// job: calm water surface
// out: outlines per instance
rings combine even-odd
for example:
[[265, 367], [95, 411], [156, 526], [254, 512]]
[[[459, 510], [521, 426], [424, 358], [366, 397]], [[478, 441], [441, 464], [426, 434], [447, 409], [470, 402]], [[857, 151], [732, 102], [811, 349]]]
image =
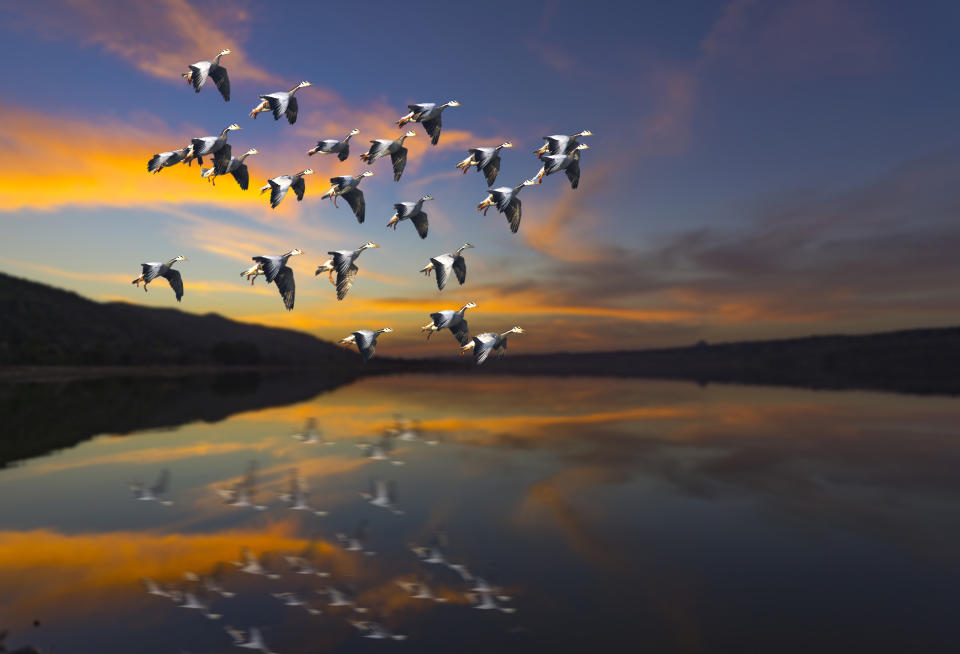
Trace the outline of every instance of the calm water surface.
[[[32, 645], [57, 652], [237, 652], [223, 626], [258, 627], [273, 652], [629, 651], [648, 652], [960, 652], [960, 404], [957, 399], [689, 384], [629, 379], [407, 376], [363, 380], [294, 404], [242, 411], [215, 422], [193, 421], [173, 427], [95, 434], [73, 446], [0, 468], [0, 626], [11, 630], [8, 646]], [[210, 597], [215, 620], [144, 590], [143, 577], [184, 590], [184, 572], [211, 573], [220, 564], [228, 597]], [[410, 548], [443, 537], [443, 556], [500, 587], [498, 606], [516, 611], [476, 610], [466, 594], [472, 585], [447, 565], [422, 563]], [[379, 443], [398, 415], [419, 420], [420, 442], [388, 441], [387, 461], [367, 458], [361, 443]], [[216, 491], [242, 481], [252, 460], [258, 466], [253, 500], [266, 510], [230, 506]], [[308, 503], [328, 516], [289, 509], [281, 498], [294, 468], [309, 489]], [[129, 482], [153, 482], [169, 469], [169, 505], [134, 499]], [[369, 504], [362, 494], [375, 479], [395, 482], [397, 513]], [[331, 577], [294, 574], [281, 556], [302, 551], [313, 539], [316, 566]], [[246, 546], [281, 578], [245, 574], [233, 565]], [[365, 639], [350, 621], [375, 620], [407, 641]], [[352, 534], [365, 523], [371, 556], [340, 548], [335, 533]], [[123, 400], [87, 389], [90, 415], [109, 416]], [[351, 591], [366, 613], [328, 605], [327, 584]], [[311, 417], [332, 445], [300, 443], [292, 437]], [[64, 429], [17, 408], [20, 431]], [[414, 598], [397, 582], [423, 580], [443, 602]], [[322, 613], [314, 616], [271, 595], [295, 591]], [[74, 408], [71, 426], [89, 418]]]

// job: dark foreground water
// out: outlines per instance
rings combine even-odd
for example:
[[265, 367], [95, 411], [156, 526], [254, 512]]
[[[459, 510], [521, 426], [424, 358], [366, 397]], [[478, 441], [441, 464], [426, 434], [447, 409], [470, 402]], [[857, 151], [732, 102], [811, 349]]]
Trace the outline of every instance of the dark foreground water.
[[[240, 384], [150, 388], [150, 382], [64, 387], [23, 387], [3, 392], [8, 466], [0, 470], [0, 626], [10, 629], [8, 648], [29, 644], [56, 652], [241, 652], [223, 627], [257, 628], [272, 652], [951, 652], [960, 651], [960, 407], [958, 399], [687, 384], [626, 379], [407, 376], [363, 380], [284, 407], [275, 387], [269, 403]], [[307, 489], [305, 504], [328, 515], [292, 509], [280, 495], [290, 490], [293, 469]], [[136, 500], [129, 482], [153, 484], [169, 470], [163, 502]], [[419, 420], [414, 442], [384, 435], [398, 415]], [[392, 509], [370, 504], [363, 495], [377, 479], [395, 492]], [[244, 572], [233, 563], [246, 547], [274, 578]], [[407, 640], [369, 639], [353, 622], [375, 622]], [[312, 417], [328, 444], [300, 442], [292, 437]], [[335, 533], [366, 535], [363, 552], [344, 551]], [[446, 564], [422, 562], [410, 545], [435, 545]], [[299, 554], [329, 577], [300, 573], [283, 557]], [[133, 396], [145, 403], [143, 431], [125, 409]], [[250, 509], [216, 492], [232, 488], [252, 492]], [[328, 585], [350, 594], [358, 607], [331, 605]], [[436, 600], [412, 597], [404, 582], [423, 582]], [[272, 596], [294, 591], [317, 615]], [[204, 589], [202, 576], [214, 573], [227, 595]], [[29, 446], [38, 442], [70, 446], [41, 456]], [[168, 596], [147, 593], [143, 578], [153, 579]], [[470, 594], [478, 576], [497, 590]], [[209, 609], [184, 609], [188, 592]], [[216, 401], [236, 414], [207, 416]], [[359, 443], [383, 446], [371, 459]], [[122, 429], [125, 433], [84, 433], [84, 429]]]

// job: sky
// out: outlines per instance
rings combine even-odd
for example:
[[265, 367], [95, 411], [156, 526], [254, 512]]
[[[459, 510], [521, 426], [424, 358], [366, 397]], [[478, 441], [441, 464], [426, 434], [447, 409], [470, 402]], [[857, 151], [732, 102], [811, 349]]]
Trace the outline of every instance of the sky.
[[[478, 303], [468, 314], [472, 333], [525, 327], [510, 351], [607, 350], [958, 324], [960, 320], [960, 185], [960, 88], [955, 82], [954, 32], [960, 7], [948, 2], [910, 3], [843, 0], [612, 2], [359, 3], [287, 2], [283, 6], [246, 2], [40, 0], [0, 5], [0, 79], [6, 92], [0, 98], [0, 270], [72, 290], [99, 301], [125, 301], [298, 329], [332, 340], [362, 328], [393, 327], [377, 349], [399, 357], [455, 354], [455, 340], [443, 333], [427, 342], [419, 330], [433, 311]], [[558, 174], [524, 191], [521, 230], [513, 235], [502, 215], [475, 211], [487, 192], [481, 174], [454, 169], [469, 147], [512, 141], [496, 185], [514, 185], [537, 174], [542, 135], [591, 130], [576, 191]], [[370, 139], [398, 136], [397, 120], [410, 102], [461, 102], [445, 111], [440, 145], [430, 147], [419, 124], [401, 182], [393, 183], [388, 160], [372, 164], [376, 176], [365, 180], [366, 223], [320, 198], [331, 175], [357, 174], [367, 167], [358, 158]], [[196, 167], [176, 166], [151, 176], [145, 166], [152, 154], [177, 148], [235, 122], [244, 128], [229, 135], [236, 155], [253, 146], [262, 153], [249, 159], [251, 189], [244, 192], [227, 176], [211, 187]], [[298, 282], [296, 308], [287, 313], [275, 289], [239, 277], [254, 255], [283, 253], [295, 247], [306, 253], [290, 261]], [[382, 246], [361, 256], [358, 281], [342, 303], [324, 277], [311, 274], [331, 250], [355, 248], [370, 240]], [[232, 99], [226, 104], [211, 83], [196, 95], [179, 76], [194, 61], [209, 59], [226, 47]], [[159, 283], [146, 294], [130, 284], [142, 263], [178, 256], [186, 290], [181, 304]], [[289, 89], [303, 79], [314, 85], [298, 92], [301, 113], [295, 125], [247, 116], [263, 93]], [[440, 290], [419, 272], [430, 258], [467, 243], [468, 282]], [[302, 204], [289, 195], [275, 211], [257, 191], [267, 178], [313, 167]], [[408, 223], [386, 230], [394, 202], [411, 200], [430, 193], [430, 236], [422, 241]], [[320, 138], [338, 138], [357, 127], [348, 162], [305, 154]]]

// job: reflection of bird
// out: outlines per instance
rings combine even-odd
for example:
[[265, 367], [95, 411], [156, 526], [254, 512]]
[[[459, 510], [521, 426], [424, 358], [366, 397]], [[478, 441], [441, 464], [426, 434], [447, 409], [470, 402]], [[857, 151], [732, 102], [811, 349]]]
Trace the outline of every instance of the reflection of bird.
[[228, 49], [224, 49], [217, 54], [212, 61], [200, 61], [189, 66], [189, 71], [181, 75], [193, 87], [196, 93], [200, 92], [208, 77], [212, 78], [224, 100], [230, 101], [230, 84], [227, 69], [220, 64], [221, 57], [232, 52]]
[[305, 183], [304, 176], [313, 174], [313, 170], [308, 168], [293, 175], [282, 175], [268, 180], [266, 184], [259, 189], [261, 194], [270, 191], [270, 202], [271, 208], [275, 209], [284, 198], [288, 191], [292, 188], [297, 198], [297, 202], [302, 201], [305, 191]]
[[397, 122], [398, 127], [402, 127], [406, 122], [420, 122], [423, 126], [425, 130], [431, 137], [431, 143], [436, 146], [440, 136], [442, 125], [441, 115], [444, 109], [448, 107], [459, 107], [460, 103], [452, 100], [440, 105], [433, 103], [421, 103], [408, 105], [409, 113], [399, 119]]
[[139, 277], [130, 282], [138, 287], [142, 281], [144, 285], [144, 290], [146, 293], [148, 284], [158, 277], [163, 277], [168, 280], [171, 287], [174, 291], [177, 301], [180, 302], [184, 293], [184, 289], [180, 272], [171, 268], [175, 263], [181, 261], [186, 261], [187, 258], [179, 255], [165, 263], [157, 262], [141, 263], [142, 271]]
[[364, 363], [368, 362], [374, 355], [376, 350], [376, 342], [379, 335], [383, 333], [389, 333], [393, 331], [389, 326], [375, 331], [367, 330], [359, 330], [344, 338], [339, 341], [340, 344], [345, 345], [356, 344], [361, 355]]
[[296, 469], [290, 470], [290, 486], [288, 492], [280, 494], [281, 499], [287, 504], [289, 509], [293, 510], [308, 511], [320, 516], [325, 516], [328, 512], [315, 509], [308, 504], [308, 489], [305, 480], [298, 473]]
[[221, 614], [212, 613], [210, 610], [209, 601], [197, 592], [191, 591], [184, 592], [184, 602], [178, 606], [182, 608], [200, 610], [208, 619], [215, 620], [221, 618]]
[[326, 439], [317, 425], [316, 419], [312, 417], [307, 419], [306, 423], [302, 431], [292, 434], [292, 438], [299, 441], [304, 444], [314, 444], [335, 445], [334, 441]]
[[447, 253], [431, 258], [429, 264], [419, 271], [429, 276], [430, 272], [435, 270], [438, 289], [443, 290], [452, 271], [455, 274], [461, 286], [465, 282], [466, 276], [466, 264], [462, 252], [466, 249], [475, 247], [467, 242], [453, 253]]
[[269, 110], [273, 112], [275, 120], [279, 120], [281, 116], [286, 116], [288, 123], [292, 125], [296, 122], [298, 113], [298, 102], [294, 95], [299, 89], [312, 86], [311, 82], [303, 81], [288, 92], [277, 92], [268, 94], [260, 95], [261, 102], [249, 113], [250, 117], [255, 119], [258, 113]]
[[475, 603], [473, 608], [483, 610], [498, 610], [504, 613], [514, 613], [517, 609], [509, 607], [505, 607], [498, 605], [492, 593], [488, 592], [480, 592], [478, 593], [468, 593], [467, 597]]
[[421, 239], [426, 239], [429, 227], [428, 220], [428, 215], [422, 209], [422, 205], [426, 201], [435, 199], [431, 196], [425, 195], [415, 202], [402, 202], [394, 204], [395, 209], [395, 213], [388, 222], [387, 227], [393, 226], [395, 231], [397, 226], [400, 221], [409, 219], [416, 229]]
[[358, 273], [358, 267], [355, 262], [365, 249], [380, 248], [378, 244], [369, 242], [352, 251], [347, 250], [333, 251], [329, 251], [328, 254], [332, 255], [332, 266], [336, 270], [337, 276], [336, 283], [338, 300], [343, 300], [346, 295], [351, 288]]
[[306, 152], [310, 157], [318, 153], [325, 154], [337, 154], [340, 161], [345, 161], [349, 155], [349, 141], [351, 137], [360, 133], [360, 129], [354, 129], [341, 140], [331, 139], [319, 140], [315, 147]]
[[362, 496], [372, 505], [386, 509], [396, 515], [401, 515], [405, 512], [396, 507], [397, 497], [397, 484], [396, 480], [386, 481], [379, 479], [375, 479], [371, 481], [371, 492], [362, 492]]
[[331, 198], [336, 208], [337, 198], [342, 196], [347, 202], [359, 223], [363, 223], [365, 218], [365, 197], [358, 187], [363, 178], [374, 175], [373, 171], [365, 171], [355, 177], [350, 175], [330, 178], [331, 188], [322, 195], [321, 199]]
[[580, 169], [579, 164], [580, 156], [580, 152], [585, 149], [589, 149], [590, 145], [580, 144], [570, 154], [541, 155], [541, 159], [543, 163], [541, 170], [537, 173], [536, 180], [538, 184], [542, 182], [543, 177], [560, 171], [564, 171], [573, 189], [578, 187], [580, 176]]
[[367, 608], [357, 606], [356, 600], [351, 592], [339, 589], [333, 586], [328, 586], [323, 590], [317, 590], [318, 594], [326, 595], [328, 599], [328, 606], [333, 607], [340, 607], [347, 606], [352, 607], [355, 612], [360, 613], [367, 613]]
[[247, 190], [249, 185], [249, 172], [245, 160], [248, 156], [259, 154], [259, 151], [255, 149], [250, 149], [238, 158], [231, 156], [232, 150], [231, 145], [227, 144], [223, 147], [226, 152], [225, 156], [231, 157], [226, 162], [221, 171], [214, 167], [205, 169], [201, 169], [201, 177], [208, 179], [215, 186], [215, 178], [220, 175], [231, 174], [234, 178], [242, 190]]
[[393, 165], [394, 177], [394, 181], [399, 181], [405, 167], [407, 159], [408, 151], [404, 144], [405, 139], [416, 136], [415, 132], [409, 131], [395, 139], [379, 139], [370, 141], [371, 145], [368, 151], [360, 155], [361, 160], [370, 165], [380, 158], [389, 154]]
[[135, 499], [142, 501], [156, 501], [166, 506], [173, 505], [172, 501], [163, 497], [167, 492], [169, 486], [170, 476], [170, 469], [164, 469], [160, 474], [153, 486], [145, 488], [143, 484], [139, 482], [134, 482], [131, 486]]
[[235, 593], [225, 590], [222, 585], [222, 581], [225, 574], [225, 564], [222, 562], [216, 564], [210, 575], [198, 575], [192, 572], [185, 572], [184, 577], [189, 581], [196, 583], [207, 593], [214, 594], [218, 594], [225, 598], [229, 598], [234, 597]]
[[543, 137], [546, 143], [533, 153], [540, 155], [548, 154], [550, 155], [563, 154], [570, 154], [579, 144], [577, 138], [584, 136], [592, 136], [593, 132], [585, 130], [580, 133], [568, 136], [566, 135], [553, 135]]
[[337, 542], [344, 550], [352, 552], [362, 552], [368, 556], [372, 556], [376, 553], [367, 549], [367, 543], [369, 536], [369, 530], [367, 521], [362, 520], [351, 535], [340, 532], [335, 535]]
[[457, 168], [461, 168], [465, 175], [471, 166], [476, 166], [478, 172], [483, 172], [487, 185], [491, 186], [494, 184], [499, 173], [501, 160], [500, 153], [501, 149], [514, 147], [511, 142], [505, 142], [500, 145], [492, 147], [479, 147], [468, 150], [469, 156], [456, 165]]
[[405, 635], [391, 633], [384, 627], [378, 623], [367, 621], [351, 621], [350, 624], [360, 631], [364, 638], [379, 639], [390, 639], [398, 641], [406, 640], [407, 636]]
[[249, 507], [258, 510], [265, 510], [266, 506], [253, 504], [253, 499], [256, 493], [257, 478], [256, 477], [258, 467], [256, 461], [250, 461], [245, 477], [230, 488], [217, 488], [216, 491], [220, 496], [224, 498], [227, 505], [237, 507]]
[[191, 139], [191, 152], [183, 159], [183, 163], [190, 165], [195, 158], [199, 164], [203, 163], [202, 157], [208, 155], [214, 155], [214, 167], [220, 168], [226, 165], [230, 157], [229, 153], [224, 153], [228, 156], [224, 157], [220, 152], [226, 143], [229, 132], [242, 129], [238, 124], [232, 124], [223, 129], [219, 136], [212, 136], [200, 137]]
[[312, 537], [311, 539], [299, 553], [295, 555], [287, 555], [284, 558], [294, 574], [305, 575], [315, 575], [321, 577], [329, 577], [329, 572], [320, 571], [317, 567], [317, 558], [316, 537]]
[[488, 190], [488, 197], [478, 205], [477, 210], [486, 214], [490, 206], [495, 206], [499, 212], [506, 215], [512, 233], [517, 233], [520, 224], [522, 205], [520, 200], [517, 196], [523, 187], [538, 184], [536, 180], [527, 180], [515, 187], [500, 187]]
[[257, 264], [240, 274], [251, 280], [251, 285], [258, 274], [263, 274], [268, 284], [274, 282], [283, 300], [285, 307], [289, 310], [293, 310], [295, 299], [295, 282], [293, 270], [286, 265], [291, 257], [303, 254], [302, 250], [296, 248], [282, 255], [260, 255], [251, 258]]
[[234, 561], [232, 562], [241, 572], [253, 575], [264, 576], [271, 579], [279, 579], [280, 575], [273, 572], [267, 564], [267, 558], [264, 556], [257, 558], [247, 546], [240, 549], [242, 561]]
[[435, 595], [431, 590], [429, 586], [425, 581], [419, 580], [411, 582], [400, 580], [395, 583], [405, 590], [411, 598], [420, 599], [431, 600], [438, 603], [443, 603], [448, 602], [446, 598]]
[[[224, 628], [233, 640], [236, 647], [258, 650], [266, 654], [273, 654], [266, 645], [259, 629], [255, 627], [251, 627], [248, 633], [228, 627]], [[246, 637], [246, 641], [242, 640]]]
[[443, 550], [448, 544], [446, 536], [443, 532], [438, 532], [433, 534], [427, 546], [423, 547], [411, 544], [410, 549], [422, 563], [445, 566], [458, 573], [464, 581], [471, 581], [472, 577], [465, 565], [451, 563], [446, 557]]
[[302, 607], [311, 615], [318, 615], [322, 613], [322, 611], [311, 607], [294, 592], [282, 592], [278, 593], [272, 593], [272, 596], [283, 602], [285, 606]]
[[163, 168], [172, 166], [179, 163], [192, 154], [192, 144], [175, 151], [164, 152], [156, 154], [149, 160], [147, 168], [149, 172], [156, 174]]
[[518, 326], [516, 326], [503, 333], [483, 333], [476, 336], [469, 342], [461, 347], [461, 354], [473, 350], [475, 365], [479, 366], [486, 360], [491, 352], [497, 351], [500, 358], [502, 358], [507, 348], [507, 337], [512, 333], [525, 333], [524, 329]]
[[476, 308], [477, 304], [473, 302], [468, 302], [459, 310], [445, 310], [429, 314], [433, 321], [421, 327], [421, 331], [427, 331], [427, 340], [435, 332], [444, 329], [449, 329], [461, 345], [465, 345], [469, 339], [469, 329], [467, 321], [464, 316], [466, 310], [472, 308]]

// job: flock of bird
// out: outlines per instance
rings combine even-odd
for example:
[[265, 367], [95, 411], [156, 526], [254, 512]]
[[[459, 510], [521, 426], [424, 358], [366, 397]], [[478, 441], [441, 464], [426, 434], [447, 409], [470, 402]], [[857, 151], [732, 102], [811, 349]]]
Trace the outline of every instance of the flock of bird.
[[[239, 560], [216, 562], [207, 572], [182, 571], [175, 580], [141, 579], [147, 594], [168, 600], [178, 607], [196, 612], [211, 621], [221, 621], [231, 610], [232, 598], [249, 585], [239, 583], [241, 575], [263, 580], [265, 594], [288, 606], [324, 620], [344, 621], [362, 637], [378, 640], [405, 640], [408, 635], [392, 632], [384, 623], [390, 620], [390, 609], [382, 606], [382, 584], [362, 593], [353, 578], [332, 571], [334, 560], [322, 547], [336, 546], [361, 565], [377, 555], [370, 544], [370, 520], [362, 519], [350, 533], [335, 532], [321, 548], [320, 529], [311, 529], [312, 537], [300, 551], [265, 551], [258, 553], [241, 546]], [[469, 605], [476, 609], [511, 614], [517, 609], [509, 605], [513, 598], [465, 565], [450, 559], [448, 538], [443, 531], [434, 531], [425, 545], [410, 542], [406, 547], [413, 572], [391, 578], [388, 583], [401, 589], [409, 599], [448, 605]], [[290, 470], [286, 487], [276, 493], [276, 502], [259, 503], [265, 493], [259, 489], [259, 470], [256, 461], [251, 461], [242, 477], [234, 483], [214, 489], [225, 506], [261, 512], [278, 510], [302, 511], [305, 515], [326, 516], [330, 514], [311, 505], [308, 486], [296, 469]], [[377, 442], [357, 444], [366, 459], [405, 465], [392, 454], [398, 442], [437, 446], [441, 441], [439, 433], [426, 433], [417, 422], [396, 416], [394, 425], [385, 429]], [[405, 514], [398, 501], [397, 481], [374, 477], [369, 490], [358, 493], [371, 506], [398, 517]], [[150, 488], [139, 481], [130, 485], [135, 500], [171, 506], [169, 469], [164, 469]], [[228, 625], [223, 628], [235, 647], [271, 653], [260, 626], [239, 629]], [[304, 446], [329, 446], [337, 443], [326, 438], [312, 417], [303, 428], [290, 436]]]
[[[585, 130], [573, 135], [550, 135], [536, 152], [542, 166], [537, 174], [515, 186], [489, 188], [487, 197], [476, 207], [485, 214], [492, 207], [505, 215], [512, 232], [519, 231], [522, 204], [518, 196], [524, 187], [541, 184], [544, 176], [564, 171], [573, 190], [579, 185], [581, 152], [590, 147], [577, 139], [593, 134]], [[201, 177], [215, 184], [216, 177], [230, 174], [244, 191], [249, 187], [248, 157], [260, 153], [254, 147], [234, 158], [228, 134], [242, 128], [234, 122], [217, 135], [194, 138], [183, 148], [155, 154], [148, 162], [147, 171], [157, 173], [178, 163], [190, 165], [195, 160], [202, 165], [204, 157], [211, 159], [211, 166], [201, 169]], [[517, 326], [505, 332], [485, 332], [472, 338], [462, 312], [478, 305], [472, 301], [459, 311], [445, 310], [430, 314], [432, 325], [427, 333], [449, 328], [460, 345], [461, 354], [472, 351], [476, 365], [482, 364], [492, 352], [504, 354], [508, 335], [525, 331]], [[298, 248], [282, 254], [253, 256], [254, 265], [240, 274], [252, 283], [260, 276], [276, 286], [288, 311], [293, 309], [296, 289], [293, 270], [289, 266], [290, 258], [304, 253]], [[314, 274], [328, 273], [339, 301], [343, 301], [358, 277], [357, 257], [367, 249], [381, 247], [370, 241], [353, 250], [328, 251], [332, 258], [319, 265]], [[337, 206], [338, 198], [346, 201], [359, 223], [365, 221], [366, 203], [360, 182], [376, 173], [368, 169], [353, 175], [330, 177], [330, 187], [320, 196]], [[194, 62], [182, 76], [198, 94], [211, 79], [226, 102], [230, 100], [230, 78], [220, 59], [232, 52], [225, 48], [210, 61]], [[408, 130], [395, 138], [374, 139], [359, 159], [368, 166], [389, 155], [395, 181], [400, 181], [409, 155], [404, 141], [418, 134]], [[259, 113], [272, 112], [274, 119], [294, 124], [300, 111], [296, 93], [312, 84], [304, 80], [289, 91], [263, 94], [249, 115], [255, 120]], [[443, 110], [461, 105], [453, 100], [443, 103], [421, 103], [408, 105], [408, 112], [395, 122], [400, 128], [409, 123], [420, 123], [434, 146], [441, 137]], [[514, 146], [510, 141], [497, 146], [470, 148], [467, 157], [455, 165], [465, 173], [474, 166], [483, 175], [488, 187], [493, 187], [500, 172], [501, 152]], [[420, 271], [427, 275], [435, 271], [438, 290], [443, 290], [453, 272], [461, 286], [466, 282], [466, 264], [462, 251], [475, 246], [466, 243], [455, 251], [437, 255]], [[300, 202], [306, 194], [306, 177], [315, 171], [308, 167], [293, 174], [285, 174], [268, 179], [259, 192], [269, 194], [271, 208], [276, 208], [291, 189]], [[395, 229], [404, 221], [409, 221], [422, 239], [428, 237], [429, 221], [423, 204], [435, 198], [427, 194], [416, 201], [397, 202], [387, 226]], [[143, 263], [141, 274], [132, 283], [146, 286], [157, 277], [166, 278], [180, 302], [184, 293], [183, 277], [172, 265], [187, 258], [178, 256], [168, 261]], [[393, 331], [387, 327], [377, 330], [359, 330], [340, 340], [341, 345], [356, 345], [365, 363], [374, 355], [378, 336]], [[350, 157], [350, 139], [361, 132], [355, 128], [341, 139], [321, 139], [306, 155], [333, 154], [342, 163]]]

